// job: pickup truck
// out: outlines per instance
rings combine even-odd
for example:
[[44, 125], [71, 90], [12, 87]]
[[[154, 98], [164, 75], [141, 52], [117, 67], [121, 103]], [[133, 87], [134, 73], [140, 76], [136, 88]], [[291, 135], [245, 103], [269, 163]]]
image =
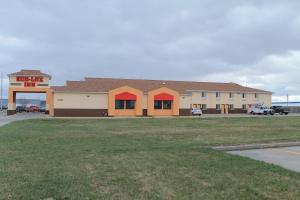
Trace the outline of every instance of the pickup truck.
[[201, 109], [193, 108], [191, 109], [191, 113], [194, 117], [196, 115], [201, 116], [202, 114], [202, 110]]
[[274, 112], [275, 113], [279, 113], [277, 114], [284, 115], [282, 114], [288, 115], [289, 113], [289, 112], [285, 107], [281, 106], [272, 106], [271, 108]]
[[268, 108], [264, 106], [254, 106], [256, 107], [251, 107], [248, 112], [253, 115], [257, 115], [255, 114], [262, 115], [262, 114], [266, 115], [271, 114], [269, 115], [274, 115], [274, 111], [273, 110]]

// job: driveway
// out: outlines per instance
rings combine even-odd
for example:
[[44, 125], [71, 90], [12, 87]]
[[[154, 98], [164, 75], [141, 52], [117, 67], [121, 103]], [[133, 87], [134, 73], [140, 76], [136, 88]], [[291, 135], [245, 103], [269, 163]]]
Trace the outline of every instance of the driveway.
[[15, 115], [8, 116], [6, 115], [6, 111], [0, 111], [0, 127], [9, 123], [16, 121], [24, 120], [29, 119], [34, 119], [45, 118], [48, 116], [42, 113], [19, 113]]
[[296, 147], [292, 147], [278, 148], [263, 149], [249, 150], [237, 151], [233, 151], [227, 152], [235, 155], [239, 155], [251, 158], [256, 160], [263, 161], [269, 163], [275, 164], [294, 171], [300, 172], [300, 146]]

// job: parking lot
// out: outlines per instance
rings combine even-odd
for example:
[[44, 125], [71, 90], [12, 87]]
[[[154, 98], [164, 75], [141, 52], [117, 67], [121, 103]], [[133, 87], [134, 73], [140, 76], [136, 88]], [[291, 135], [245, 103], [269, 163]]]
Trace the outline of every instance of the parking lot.
[[237, 155], [248, 157], [257, 160], [281, 166], [287, 169], [289, 169], [295, 171], [300, 172], [300, 146], [298, 147], [293, 147], [277, 148], [261, 149], [249, 150], [237, 151], [233, 151], [227, 152], [232, 154]]

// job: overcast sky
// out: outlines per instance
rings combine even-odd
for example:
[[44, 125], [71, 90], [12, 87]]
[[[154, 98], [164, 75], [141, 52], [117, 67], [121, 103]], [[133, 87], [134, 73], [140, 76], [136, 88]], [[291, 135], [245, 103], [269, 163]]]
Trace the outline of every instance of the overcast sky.
[[[103, 77], [186, 80], [201, 81], [234, 82], [275, 92], [274, 96], [283, 96], [289, 93], [295, 100], [300, 94], [300, 0], [294, 0], [183, 0], [62, 0], [0, 0], [0, 69], [5, 75], [23, 69], [39, 69], [53, 76], [52, 85], [62, 84], [67, 80], [80, 80], [86, 76]], [[7, 78], [4, 86], [7, 88]]]

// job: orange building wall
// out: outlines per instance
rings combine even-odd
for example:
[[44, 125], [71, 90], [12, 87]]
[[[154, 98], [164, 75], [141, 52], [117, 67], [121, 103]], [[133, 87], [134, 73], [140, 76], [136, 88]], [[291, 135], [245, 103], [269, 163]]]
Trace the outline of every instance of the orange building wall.
[[[142, 109], [143, 105], [142, 100], [143, 96], [143, 92], [134, 88], [128, 86], [124, 86], [113, 90], [110, 90], [108, 94], [108, 115], [111, 116], [142, 116]], [[127, 109], [121, 110], [115, 109], [115, 97], [118, 93], [119, 94], [124, 92], [128, 92], [137, 96], [135, 107], [135, 109], [131, 110]]]
[[34, 88], [16, 87], [11, 87], [9, 88], [8, 103], [8, 110], [15, 110], [16, 108], [16, 93], [20, 92], [21, 93], [45, 93], [46, 95], [46, 101], [47, 109], [49, 110], [49, 114], [52, 116], [54, 115], [53, 96], [53, 92], [51, 88]]
[[[148, 115], [151, 116], [179, 116], [179, 93], [175, 91], [165, 87], [164, 87], [148, 92]], [[174, 98], [171, 110], [158, 110], [154, 109], [154, 96], [161, 93], [167, 93], [174, 96]]]

